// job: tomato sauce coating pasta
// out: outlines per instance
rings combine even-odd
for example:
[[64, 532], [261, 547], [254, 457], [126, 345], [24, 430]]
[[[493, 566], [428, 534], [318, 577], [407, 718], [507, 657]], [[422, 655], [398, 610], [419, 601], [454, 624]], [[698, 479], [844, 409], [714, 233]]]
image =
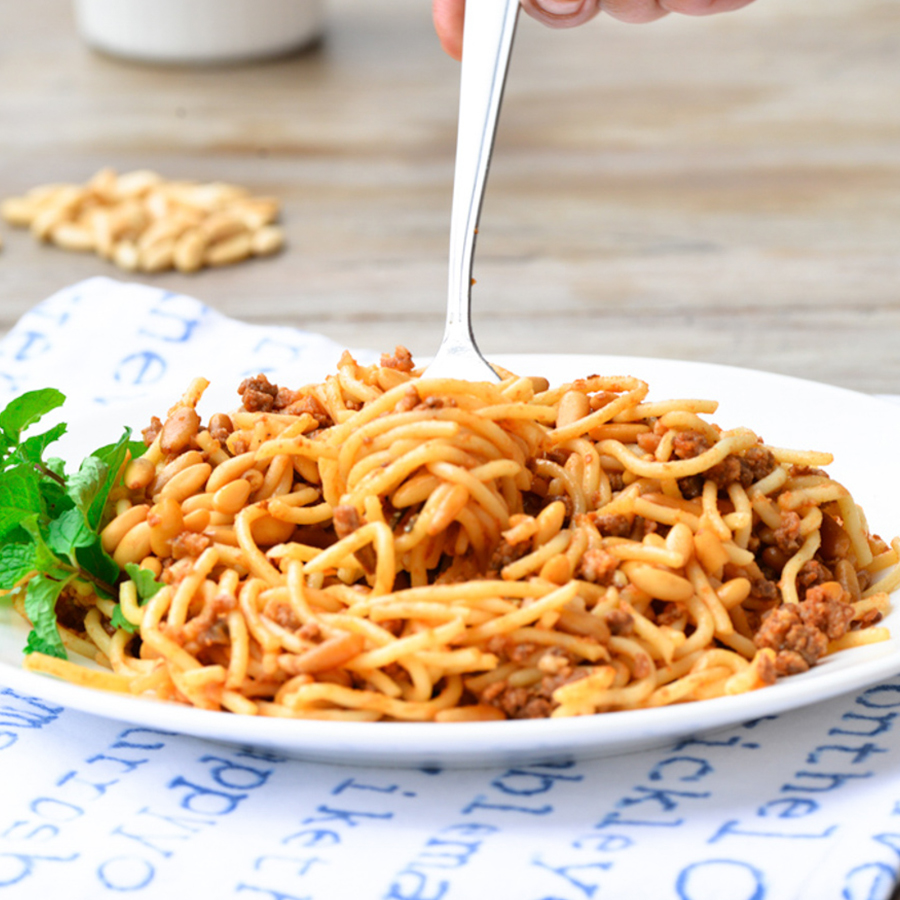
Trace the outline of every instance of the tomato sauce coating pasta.
[[207, 382], [197, 379], [166, 417], [145, 431], [146, 453], [127, 462], [121, 487], [114, 488], [102, 542], [122, 569], [129, 562], [149, 570], [164, 586], [142, 604], [133, 581], [123, 580], [118, 603], [71, 590], [59, 602], [67, 646], [102, 663], [104, 672], [32, 653], [26, 666], [99, 687], [240, 714], [339, 720], [463, 721], [582, 715], [702, 700], [761, 688], [810, 667], [827, 654], [889, 636], [878, 624], [900, 579], [900, 542], [873, 537], [849, 492], [824, 472], [829, 454], [768, 447], [747, 427], [723, 431], [708, 420], [717, 404], [702, 400], [648, 400], [648, 385], [637, 378], [593, 375], [551, 389], [544, 380], [505, 373], [499, 385], [421, 378], [406, 350], [400, 348], [377, 365], [359, 366], [348, 353], [324, 382], [289, 391], [259, 376], [240, 385], [242, 406], [203, 423], [196, 409]]

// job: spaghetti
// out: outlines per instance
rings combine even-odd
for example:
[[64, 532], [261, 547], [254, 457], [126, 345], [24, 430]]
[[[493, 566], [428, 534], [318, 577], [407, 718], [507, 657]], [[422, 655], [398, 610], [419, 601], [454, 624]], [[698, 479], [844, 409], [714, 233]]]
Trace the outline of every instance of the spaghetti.
[[648, 385], [636, 378], [593, 376], [550, 389], [546, 382], [505, 373], [501, 385], [423, 379], [402, 347], [378, 365], [360, 366], [346, 353], [326, 381], [291, 392], [258, 377], [241, 384], [242, 408], [203, 424], [195, 408], [207, 384], [197, 379], [167, 416], [145, 432], [146, 453], [126, 464], [121, 486], [113, 489], [102, 543], [122, 569], [131, 562], [151, 572], [163, 586], [142, 603], [135, 581], [123, 579], [117, 604], [83, 589], [68, 591], [59, 602], [65, 644], [102, 664], [103, 672], [35, 653], [26, 658], [26, 667], [107, 689], [241, 714], [337, 720], [453, 721], [579, 715], [684, 702], [750, 691], [807, 669], [828, 653], [889, 637], [879, 622], [900, 579], [900, 542], [873, 537], [849, 492], [822, 471], [830, 455], [771, 448], [745, 427], [724, 431], [707, 420], [717, 404], [699, 400], [648, 401]]

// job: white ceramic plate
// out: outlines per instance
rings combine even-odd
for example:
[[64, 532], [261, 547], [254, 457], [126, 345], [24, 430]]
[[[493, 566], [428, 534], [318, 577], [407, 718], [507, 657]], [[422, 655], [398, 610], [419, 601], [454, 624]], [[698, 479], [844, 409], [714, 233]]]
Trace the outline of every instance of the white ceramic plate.
[[[705, 733], [763, 716], [783, 713], [871, 685], [900, 672], [899, 639], [840, 653], [810, 671], [754, 693], [658, 709], [627, 711], [570, 719], [448, 724], [342, 723], [254, 718], [192, 709], [85, 689], [26, 672], [20, 668], [26, 629], [5, 603], [0, 608], [0, 683], [87, 713], [211, 740], [260, 747], [314, 761], [373, 765], [471, 767], [605, 756], [662, 745], [689, 735]], [[496, 361], [517, 373], [546, 376], [554, 383], [595, 373], [636, 375], [650, 382], [651, 398], [701, 397], [720, 401], [719, 412], [711, 419], [724, 428], [746, 425], [774, 446], [832, 451], [836, 459], [829, 473], [847, 486], [867, 515], [870, 529], [888, 539], [900, 532], [900, 408], [875, 398], [821, 384], [766, 373], [705, 364], [636, 358], [532, 355], [498, 357]], [[900, 610], [885, 620], [892, 632], [900, 636]], [[104, 431], [117, 436], [120, 422], [108, 423]], [[95, 435], [101, 422], [82, 424]], [[164, 398], [159, 408], [167, 409], [171, 398]]]

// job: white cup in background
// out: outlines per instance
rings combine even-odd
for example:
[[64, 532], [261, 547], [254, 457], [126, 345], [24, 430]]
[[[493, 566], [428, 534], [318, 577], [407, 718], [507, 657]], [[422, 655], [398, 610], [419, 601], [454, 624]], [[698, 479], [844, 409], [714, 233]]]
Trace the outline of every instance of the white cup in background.
[[287, 54], [310, 44], [320, 37], [324, 18], [324, 0], [74, 0], [77, 28], [86, 43], [99, 51], [139, 61], [175, 64], [205, 64], [248, 61]]

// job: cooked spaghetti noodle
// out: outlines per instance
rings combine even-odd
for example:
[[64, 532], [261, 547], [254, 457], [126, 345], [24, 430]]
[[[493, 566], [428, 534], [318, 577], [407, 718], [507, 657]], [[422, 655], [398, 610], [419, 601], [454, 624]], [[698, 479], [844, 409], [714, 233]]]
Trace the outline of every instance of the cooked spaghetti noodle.
[[[345, 354], [335, 375], [298, 391], [278, 389], [261, 376], [241, 384], [242, 408], [202, 424], [195, 408], [207, 384], [199, 378], [162, 421], [145, 431], [146, 452], [126, 465], [122, 486], [114, 489], [102, 541], [121, 568], [131, 562], [151, 571], [164, 586], [143, 604], [131, 579], [122, 581], [118, 604], [81, 589], [61, 598], [66, 645], [100, 663], [105, 672], [32, 653], [26, 666], [99, 687], [235, 713], [337, 720], [453, 721], [577, 715], [671, 704], [745, 692], [809, 668], [826, 654], [889, 636], [879, 622], [900, 579], [900, 545], [872, 536], [849, 492], [822, 471], [830, 455], [768, 447], [746, 427], [723, 431], [707, 420], [717, 404], [700, 400], [648, 401], [648, 385], [636, 378], [593, 376], [557, 387], [508, 373], [500, 385], [422, 379], [403, 348], [366, 368]], [[113, 627], [114, 614], [132, 627]]]

